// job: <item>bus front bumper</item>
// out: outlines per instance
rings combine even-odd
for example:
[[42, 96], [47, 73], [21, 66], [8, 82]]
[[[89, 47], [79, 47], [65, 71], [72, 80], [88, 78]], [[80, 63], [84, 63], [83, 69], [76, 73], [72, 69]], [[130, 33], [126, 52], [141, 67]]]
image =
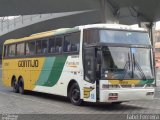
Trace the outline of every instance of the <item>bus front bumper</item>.
[[100, 90], [100, 102], [121, 102], [125, 101], [140, 100], [152, 100], [154, 98], [155, 90], [154, 88], [144, 88], [142, 89], [121, 89], [117, 90], [113, 89], [115, 90], [112, 89]]

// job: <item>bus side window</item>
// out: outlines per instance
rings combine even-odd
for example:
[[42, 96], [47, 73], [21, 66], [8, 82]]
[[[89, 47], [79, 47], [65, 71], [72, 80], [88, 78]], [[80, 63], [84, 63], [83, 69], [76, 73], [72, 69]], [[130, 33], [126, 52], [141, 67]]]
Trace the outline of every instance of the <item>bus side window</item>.
[[37, 54], [41, 54], [42, 52], [42, 41], [41, 40], [37, 40], [36, 43], [36, 52]]
[[23, 56], [24, 54], [24, 47], [25, 47], [24, 43], [20, 43], [18, 44], [17, 45], [16, 52], [17, 56]]
[[69, 51], [75, 52], [79, 51], [80, 45], [80, 32], [75, 32], [77, 33], [72, 33], [66, 36], [65, 35], [64, 45], [64, 49], [63, 47], [64, 52], [71, 52]]
[[43, 54], [48, 53], [48, 40], [46, 39], [44, 40], [42, 40], [42, 52]]
[[9, 57], [14, 57], [15, 56], [15, 52], [16, 46], [14, 43], [13, 45], [9, 45], [9, 55], [8, 53]]
[[88, 46], [88, 45], [93, 43], [97, 43], [100, 38], [99, 39], [99, 34], [98, 30], [94, 29], [86, 29], [88, 30], [84, 30], [83, 33], [83, 39], [84, 43], [83, 41], [84, 46]]
[[3, 57], [7, 57], [8, 55], [8, 46], [6, 46], [8, 45], [4, 46], [4, 53]]
[[55, 38], [49, 38], [49, 47], [47, 48], [49, 48], [48, 52], [51, 53], [55, 53]]
[[91, 34], [90, 30], [84, 30], [83, 33], [83, 41], [85, 42], [83, 42], [85, 46], [86, 46], [91, 43], [91, 39], [90, 38]]
[[70, 39], [70, 35], [66, 35], [64, 39], [63, 51], [66, 52], [70, 52], [71, 48]]
[[62, 42], [63, 38], [61, 37], [56, 37], [56, 42], [55, 47], [56, 45], [55, 49], [56, 53], [61, 53], [62, 51]]
[[74, 52], [78, 52], [79, 51], [80, 43], [80, 32], [75, 32], [77, 33], [72, 33], [71, 36], [71, 51]]
[[26, 45], [26, 50], [25, 48], [26, 51], [26, 55], [34, 55], [35, 53], [35, 41], [29, 41], [31, 42], [27, 42]]

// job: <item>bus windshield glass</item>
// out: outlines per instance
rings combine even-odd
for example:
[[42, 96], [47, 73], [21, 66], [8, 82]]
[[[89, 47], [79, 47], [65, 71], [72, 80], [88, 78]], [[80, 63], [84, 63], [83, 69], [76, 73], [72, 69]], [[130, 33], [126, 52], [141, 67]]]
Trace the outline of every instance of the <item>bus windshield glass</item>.
[[85, 42], [86, 44], [99, 43], [111, 43], [115, 44], [113, 43], [120, 44], [128, 44], [145, 45], [151, 45], [151, 44], [148, 33], [144, 31], [133, 31], [129, 30], [131, 31], [123, 30], [117, 30], [101, 29], [88, 29], [84, 31], [85, 38]]
[[144, 48], [134, 48], [116, 47], [103, 47], [102, 52], [102, 68], [101, 75], [102, 79], [142, 79], [144, 80], [153, 78], [151, 65], [150, 58], [151, 57], [150, 53], [150, 49]]
[[116, 43], [131, 44], [145, 44], [149, 45], [150, 43], [149, 37], [147, 32], [142, 32], [128, 31], [108, 30], [101, 30], [99, 31], [100, 37], [100, 42], [107, 43]]

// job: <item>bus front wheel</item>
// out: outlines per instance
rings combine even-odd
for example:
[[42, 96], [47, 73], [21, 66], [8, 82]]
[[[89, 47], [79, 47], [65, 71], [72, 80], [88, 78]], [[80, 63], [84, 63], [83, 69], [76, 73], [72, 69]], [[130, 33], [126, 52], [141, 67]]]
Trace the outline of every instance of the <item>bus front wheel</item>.
[[69, 96], [71, 103], [78, 106], [82, 104], [82, 99], [80, 99], [80, 89], [77, 83], [74, 83], [71, 87], [70, 89]]

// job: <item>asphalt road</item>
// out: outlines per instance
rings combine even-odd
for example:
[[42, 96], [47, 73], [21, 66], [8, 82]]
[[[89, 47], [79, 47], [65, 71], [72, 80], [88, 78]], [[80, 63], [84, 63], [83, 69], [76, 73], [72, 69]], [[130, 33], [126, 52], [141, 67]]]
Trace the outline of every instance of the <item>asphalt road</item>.
[[[1, 79], [0, 82], [0, 112], [2, 115], [2, 119], [4, 114], [25, 114], [25, 118], [21, 116], [24, 120], [24, 118], [28, 119], [28, 115], [32, 118], [35, 118], [31, 116], [34, 115], [37, 117], [41, 117], [37, 120], [47, 118], [45, 117], [50, 115], [43, 115], [46, 114], [51, 114], [52, 118], [53, 118], [52, 114], [60, 114], [64, 117], [60, 116], [62, 120], [63, 118], [66, 120], [67, 117], [70, 119], [70, 118], [74, 119], [75, 117], [80, 119], [84, 117], [80, 116], [82, 117], [77, 117], [77, 113], [79, 115], [85, 115], [85, 117], [90, 116], [95, 119], [98, 119], [104, 116], [104, 118], [112, 118], [114, 113], [114, 117], [113, 120], [118, 119], [122, 119], [126, 118], [127, 114], [160, 114], [160, 90], [158, 87], [156, 90], [156, 94], [154, 100], [150, 101], [135, 101], [123, 103], [120, 105], [114, 106], [110, 104], [100, 104], [86, 103], [82, 106], [75, 106], [71, 104], [67, 98], [58, 96], [45, 94], [41, 93], [32, 92], [28, 92], [24, 95], [21, 95], [17, 93], [13, 93], [11, 88], [5, 87], [2, 84]], [[121, 118], [117, 117], [115, 114], [122, 115], [126, 115]], [[64, 116], [64, 114], [67, 114], [68, 116]], [[0, 78], [1, 76], [1, 71], [0, 73]], [[72, 114], [76, 114], [76, 116], [74, 115]]]

